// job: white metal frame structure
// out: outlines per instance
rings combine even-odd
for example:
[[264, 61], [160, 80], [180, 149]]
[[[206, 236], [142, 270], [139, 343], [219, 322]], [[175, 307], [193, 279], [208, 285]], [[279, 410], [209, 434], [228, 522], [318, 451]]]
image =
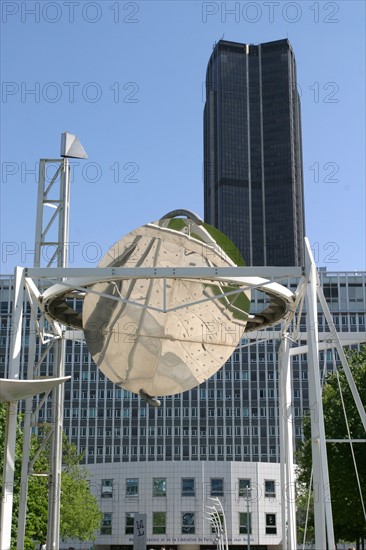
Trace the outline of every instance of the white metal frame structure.
[[[42, 263], [48, 268], [55, 266], [65, 269], [68, 264], [69, 242], [70, 190], [70, 171], [69, 158], [88, 158], [77, 137], [65, 131], [61, 136], [61, 159], [40, 159], [36, 219], [34, 268], [41, 267]], [[48, 531], [47, 536], [47, 548], [58, 549], [59, 539], [61, 481], [63, 404], [64, 392], [62, 386], [58, 386], [51, 392], [52, 410], [51, 428], [39, 451], [51, 440], [51, 455], [49, 477]], [[50, 322], [48, 331], [44, 331], [42, 324], [46, 318], [42, 315], [39, 321], [36, 314], [40, 310], [38, 300], [42, 290], [37, 287], [37, 280], [26, 285], [29, 302], [32, 308], [27, 369], [26, 375], [28, 380], [36, 379], [43, 356], [35, 363], [36, 343], [37, 336], [40, 336], [42, 342], [47, 343], [46, 354], [52, 349], [54, 354], [53, 369], [53, 377], [64, 377], [65, 333], [63, 324]], [[29, 460], [31, 430], [36, 421], [39, 410], [48, 398], [48, 391], [32, 413], [32, 397], [26, 398], [21, 478], [21, 494], [19, 510], [17, 550], [23, 550], [24, 544], [27, 502], [28, 476], [32, 473], [35, 460]], [[51, 248], [51, 257], [46, 253]], [[52, 176], [48, 174], [53, 171]]]
[[[318, 281], [315, 264], [307, 241], [307, 260], [305, 273], [299, 268], [273, 268], [272, 279], [297, 276], [301, 279], [294, 297], [294, 304], [299, 308], [305, 299], [307, 307], [309, 368], [310, 383], [309, 392], [310, 407], [312, 412], [311, 418], [314, 482], [324, 498], [316, 499], [315, 505], [316, 529], [315, 549], [334, 548], [334, 540], [329, 489], [329, 482], [323, 417], [318, 353], [319, 349], [319, 337], [317, 325], [317, 298], [318, 296], [330, 326], [331, 343], [327, 340], [326, 346], [332, 345], [337, 349], [362, 421], [366, 430], [366, 415], [342, 348], [342, 344], [331, 320], [331, 316]], [[144, 268], [142, 274], [139, 268], [92, 268], [88, 269], [68, 268], [32, 268], [21, 270], [21, 277], [17, 276], [13, 318], [21, 319], [21, 305], [23, 298], [21, 288], [24, 284], [43, 311], [50, 296], [60, 295], [65, 291], [65, 287], [87, 292], [88, 285], [98, 280], [116, 280], [120, 278], [148, 278], [152, 277], [213, 279], [220, 278], [227, 280], [243, 281], [243, 287], [248, 289], [251, 277], [243, 277], [256, 273], [254, 287], [271, 284], [271, 268], [265, 267], [241, 268]], [[281, 332], [282, 338], [280, 364], [280, 405], [282, 409], [280, 438], [281, 454], [282, 487], [286, 487], [286, 497], [283, 501], [283, 550], [293, 550], [296, 546], [296, 532], [294, 490], [294, 471], [292, 442], [290, 360], [291, 355], [308, 351], [302, 346], [290, 349], [292, 340], [289, 333], [289, 325], [292, 318], [287, 318]], [[46, 281], [51, 285], [42, 293], [35, 287], [35, 281], [39, 281], [40, 287], [45, 289]], [[355, 341], [364, 341], [364, 335], [354, 335]], [[46, 314], [44, 315], [57, 326], [57, 322]], [[16, 351], [14, 351], [13, 369], [16, 362]], [[14, 349], [16, 350], [16, 335], [14, 335]], [[62, 421], [60, 414], [59, 428]], [[266, 279], [258, 279], [264, 275]], [[297, 312], [294, 307], [293, 316]], [[50, 524], [49, 529], [55, 531]], [[57, 283], [62, 278], [62, 283]]]
[[[216, 497], [207, 497], [214, 503], [212, 506], [206, 505], [205, 507], [208, 511], [205, 519], [208, 519], [214, 528], [217, 536], [218, 545], [221, 550], [229, 550], [228, 542], [228, 538], [226, 518], [224, 509], [220, 500]], [[222, 515], [222, 521], [220, 520]]]
[[[51, 549], [58, 549], [59, 541], [61, 470], [62, 448], [62, 432], [63, 386], [54, 384], [46, 391], [33, 412], [33, 397], [28, 395], [25, 400], [24, 429], [18, 526], [17, 549], [23, 550], [24, 546], [28, 486], [28, 478], [32, 473], [35, 460], [42, 448], [51, 440], [51, 455], [49, 477], [49, 497], [47, 547]], [[39, 269], [43, 263], [50, 269], [55, 265], [60, 268], [67, 268], [69, 235], [70, 188], [70, 168], [68, 156], [82, 155], [85, 159], [86, 154], [75, 136], [64, 132], [61, 141], [61, 149], [62, 159], [40, 159], [36, 222], [34, 267]], [[24, 269], [16, 268], [14, 287], [14, 310], [13, 319], [16, 323], [17, 330], [12, 336], [10, 362], [8, 372], [9, 378], [19, 379], [20, 345], [23, 303], [26, 290], [32, 312], [29, 335], [28, 361], [24, 373], [28, 382], [33, 382], [39, 378], [39, 368], [46, 354], [52, 349], [54, 356], [52, 378], [63, 379], [65, 346], [64, 327], [50, 320], [48, 330], [43, 329], [45, 318], [39, 305], [38, 300], [42, 290], [42, 282], [34, 281], [24, 284]], [[14, 473], [13, 462], [6, 461], [3, 475], [5, 491], [9, 493], [4, 496], [1, 511], [0, 534], [0, 547], [5, 550], [10, 548], [10, 531], [12, 508], [12, 489]], [[36, 423], [39, 410], [50, 397], [52, 404], [52, 417], [48, 434], [33, 461], [29, 460], [31, 430]], [[8, 418], [9, 437], [6, 444], [6, 451], [10, 457], [14, 457], [15, 445], [16, 414]], [[37, 338], [47, 344], [46, 351], [37, 362], [35, 361]], [[10, 404], [8, 410], [16, 408]], [[48, 174], [53, 171], [52, 176]]]
[[[277, 305], [282, 308], [283, 328], [278, 334], [281, 340], [280, 367], [280, 405], [281, 409], [280, 448], [282, 488], [286, 488], [285, 496], [282, 500], [282, 537], [284, 550], [293, 550], [296, 546], [294, 479], [290, 361], [291, 355], [307, 352], [310, 377], [309, 392], [311, 415], [312, 449], [314, 476], [314, 483], [320, 492], [315, 502], [315, 546], [318, 550], [335, 549], [329, 489], [329, 482], [319, 368], [319, 340], [317, 310], [317, 299], [319, 299], [328, 323], [333, 345], [337, 350], [366, 432], [366, 414], [346, 360], [341, 341], [335, 329], [330, 312], [319, 284], [316, 268], [308, 240], [306, 238], [306, 258], [305, 269], [293, 267], [237, 267], [219, 268], [215, 267], [123, 268], [67, 268], [69, 212], [69, 169], [68, 158], [53, 160], [44, 158], [40, 164], [40, 171], [36, 231], [36, 254], [33, 268], [16, 268], [15, 274], [12, 322], [16, 330], [12, 331], [10, 361], [8, 372], [9, 379], [20, 379], [20, 353], [24, 296], [26, 290], [33, 314], [31, 328], [34, 338], [30, 340], [27, 379], [35, 380], [38, 375], [37, 370], [44, 356], [35, 365], [36, 333], [47, 346], [45, 354], [53, 347], [55, 356], [53, 377], [63, 378], [64, 371], [65, 319], [49, 307], [55, 302], [62, 307], [62, 301], [67, 294], [75, 292], [79, 298], [91, 291], [89, 287], [96, 282], [138, 278], [195, 279], [234, 282], [240, 290], [259, 289], [273, 299], [274, 314], [271, 322], [271, 311], [262, 326], [269, 326], [279, 322]], [[53, 418], [51, 466], [49, 474], [50, 486], [47, 544], [48, 550], [58, 550], [59, 544], [60, 498], [63, 402], [63, 390], [60, 384], [52, 393]], [[9, 406], [3, 480], [3, 491], [0, 519], [0, 550], [10, 550], [16, 425], [16, 415], [9, 412], [15, 408], [13, 401]], [[22, 475], [22, 495], [19, 515], [18, 550], [23, 550], [26, 513], [27, 481], [32, 469], [29, 459], [29, 448], [31, 428], [39, 409], [48, 397], [45, 393], [35, 411], [31, 412], [32, 399], [27, 397], [24, 436]], [[307, 308], [307, 330], [308, 346], [291, 349], [291, 344], [297, 336], [290, 334], [290, 325], [305, 300]], [[276, 281], [297, 277], [300, 281], [294, 294]], [[46, 267], [41, 267], [42, 251], [51, 246], [56, 248]], [[49, 183], [46, 176], [48, 163], [56, 164], [57, 170]], [[44, 216], [45, 206], [56, 209], [47, 222]], [[50, 197], [59, 181], [59, 192], [55, 199]], [[56, 238], [48, 237], [56, 226]], [[135, 306], [148, 308], [148, 303]], [[251, 329], [256, 329], [256, 323], [252, 321]], [[364, 336], [355, 341], [366, 341]], [[329, 347], [329, 335], [325, 344]]]

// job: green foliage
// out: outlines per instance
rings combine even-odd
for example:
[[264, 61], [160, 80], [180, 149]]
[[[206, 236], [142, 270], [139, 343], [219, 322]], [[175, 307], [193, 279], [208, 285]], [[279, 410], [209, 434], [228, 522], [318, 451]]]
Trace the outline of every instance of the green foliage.
[[[97, 500], [90, 492], [88, 473], [85, 467], [80, 466], [81, 457], [77, 452], [76, 447], [68, 442], [64, 436], [63, 445], [63, 466], [61, 486], [61, 510], [60, 533], [62, 539], [69, 539], [80, 542], [94, 540], [96, 530], [100, 527], [101, 517]], [[48, 476], [30, 476], [28, 484], [27, 519], [24, 550], [32, 550], [36, 549], [36, 543], [41, 544], [46, 541], [47, 529], [48, 499]], [[23, 435], [20, 428], [21, 417], [19, 417], [16, 447], [16, 459], [14, 481], [14, 495], [12, 533], [12, 548], [15, 548], [16, 540], [19, 503], [21, 462]], [[49, 472], [50, 445], [48, 444], [38, 457], [34, 465], [34, 473], [40, 473]], [[0, 405], [0, 443], [4, 442], [5, 436], [6, 414], [6, 405]], [[31, 441], [30, 458], [34, 455], [46, 433], [41, 433], [38, 437], [32, 436]], [[3, 443], [0, 448], [0, 473], [3, 469], [4, 459], [4, 448]], [[0, 490], [2, 480], [0, 476]]]
[[[47, 477], [30, 476], [28, 485], [27, 518], [25, 536], [27, 548], [35, 548], [33, 541], [37, 541], [42, 544], [46, 542], [47, 528], [48, 500], [48, 496]], [[17, 521], [13, 513], [13, 522]]]
[[[362, 537], [366, 537], [366, 527], [350, 445], [345, 443], [327, 443], [327, 452], [334, 528], [336, 540], [356, 540]], [[326, 439], [348, 439], [348, 434], [339, 391], [337, 374], [333, 373], [327, 376], [326, 384], [323, 389], [323, 405]], [[344, 372], [341, 368], [338, 374], [352, 439], [365, 439], [365, 432]], [[298, 454], [300, 491], [302, 497], [304, 492], [303, 487], [309, 484], [312, 463], [311, 448], [310, 417], [305, 417], [304, 422], [304, 428], [305, 440]], [[366, 402], [366, 346], [360, 352], [354, 351], [348, 352], [348, 360], [353, 377], [364, 406]], [[366, 443], [354, 443], [353, 448], [364, 502], [366, 502]]]
[[61, 516], [60, 535], [63, 540], [68, 539], [81, 542], [95, 539], [95, 530], [100, 527], [101, 519], [101, 515], [96, 498], [90, 493], [89, 482], [87, 478], [87, 470], [76, 467], [71, 470], [62, 474]]

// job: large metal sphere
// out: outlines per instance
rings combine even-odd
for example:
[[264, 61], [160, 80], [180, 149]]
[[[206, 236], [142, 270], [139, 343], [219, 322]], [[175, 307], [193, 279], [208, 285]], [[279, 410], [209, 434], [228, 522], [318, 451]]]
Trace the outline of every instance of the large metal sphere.
[[[86, 342], [95, 362], [104, 374], [117, 385], [136, 393], [142, 391], [154, 396], [174, 394], [189, 390], [211, 377], [233, 353], [243, 334], [248, 316], [250, 303], [250, 292], [241, 292], [219, 297], [223, 292], [234, 291], [238, 288], [233, 284], [213, 280], [187, 279], [138, 278], [129, 280], [102, 282], [93, 285], [85, 297], [83, 309], [83, 324]], [[147, 224], [131, 232], [114, 245], [100, 262], [99, 267], [199, 267], [244, 265], [240, 255], [235, 247], [222, 233], [202, 222], [194, 216], [185, 218], [167, 216], [161, 220]]]

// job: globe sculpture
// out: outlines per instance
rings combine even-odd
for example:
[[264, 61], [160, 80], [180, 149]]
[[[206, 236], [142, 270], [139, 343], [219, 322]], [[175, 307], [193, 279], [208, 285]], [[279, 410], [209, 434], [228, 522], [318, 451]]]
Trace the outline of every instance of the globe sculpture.
[[[116, 384], [133, 392], [155, 396], [181, 393], [198, 385], [212, 376], [232, 354], [245, 329], [250, 308], [250, 291], [242, 292], [239, 286], [227, 282], [192, 279], [137, 278], [137, 279], [103, 282], [92, 285], [84, 300], [83, 313], [83, 328], [88, 348], [100, 370]], [[195, 217], [174, 217], [173, 213], [160, 220], [140, 227], [125, 236], [111, 248], [101, 261], [98, 267], [231, 267], [245, 264], [235, 246], [222, 233]], [[237, 290], [228, 296], [223, 293]]]
[[[146, 398], [180, 393], [201, 384], [223, 366], [238, 345], [245, 331], [254, 331], [275, 325], [279, 320], [291, 318], [296, 302], [293, 292], [275, 282], [259, 277], [235, 276], [235, 270], [229, 269], [229, 276], [216, 275], [194, 276], [176, 275], [175, 268], [234, 268], [246, 265], [237, 248], [224, 234], [204, 222], [195, 214], [186, 210], [176, 210], [165, 215], [158, 221], [146, 224], [132, 231], [111, 247], [99, 264], [98, 268], [108, 268], [97, 275], [66, 279], [48, 288], [41, 297], [45, 314], [49, 319], [84, 331], [86, 343], [95, 362], [103, 373], [117, 385]], [[251, 288], [263, 293], [263, 310], [250, 315]], [[169, 268], [169, 277], [162, 276], [162, 268]], [[153, 275], [150, 268], [160, 268], [159, 275]], [[82, 312], [76, 304], [80, 299], [83, 303]], [[133, 268], [119, 272], [116, 268]]]

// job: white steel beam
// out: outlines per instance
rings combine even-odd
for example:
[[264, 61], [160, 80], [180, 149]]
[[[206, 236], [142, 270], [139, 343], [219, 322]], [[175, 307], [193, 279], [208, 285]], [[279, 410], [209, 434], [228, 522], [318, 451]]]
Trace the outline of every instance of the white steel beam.
[[137, 278], [154, 277], [152, 278], [173, 277], [205, 278], [216, 277], [255, 277], [253, 278], [261, 277], [266, 278], [270, 281], [277, 279], [298, 278], [303, 275], [303, 270], [299, 267], [263, 267], [260, 266], [256, 267], [121, 267], [89, 268], [27, 268], [27, 276], [36, 279], [40, 279], [44, 278], [52, 280], [56, 280], [62, 278], [90, 278], [91, 281], [98, 281], [104, 278], [108, 280], [116, 277]]
[[[7, 415], [6, 432], [4, 450], [3, 485], [1, 502], [0, 503], [0, 546], [1, 550], [10, 550], [13, 500], [14, 478], [15, 456], [17, 421], [17, 402], [10, 402], [7, 407]], [[19, 380], [20, 366], [20, 359], [22, 340], [22, 325], [23, 311], [24, 289], [24, 269], [16, 266], [14, 277], [12, 327], [10, 345], [10, 352], [8, 378], [11, 379]]]
[[279, 360], [280, 376], [280, 389], [279, 393], [280, 415], [280, 436], [281, 490], [282, 520], [282, 540], [283, 550], [292, 550], [297, 547], [296, 526], [295, 489], [294, 464], [293, 461], [293, 422], [292, 399], [291, 377], [290, 360], [290, 340], [287, 333], [284, 333], [281, 343]]
[[311, 428], [313, 475], [314, 507], [315, 539], [315, 550], [322, 550], [326, 548], [335, 549], [335, 544], [330, 495], [329, 474], [326, 447], [324, 421], [320, 379], [318, 337], [317, 292], [317, 271], [308, 240], [307, 238], [305, 242], [306, 265], [308, 277], [307, 290], [307, 321], [308, 343], [309, 348], [308, 355], [309, 383], [309, 406], [311, 417]]

